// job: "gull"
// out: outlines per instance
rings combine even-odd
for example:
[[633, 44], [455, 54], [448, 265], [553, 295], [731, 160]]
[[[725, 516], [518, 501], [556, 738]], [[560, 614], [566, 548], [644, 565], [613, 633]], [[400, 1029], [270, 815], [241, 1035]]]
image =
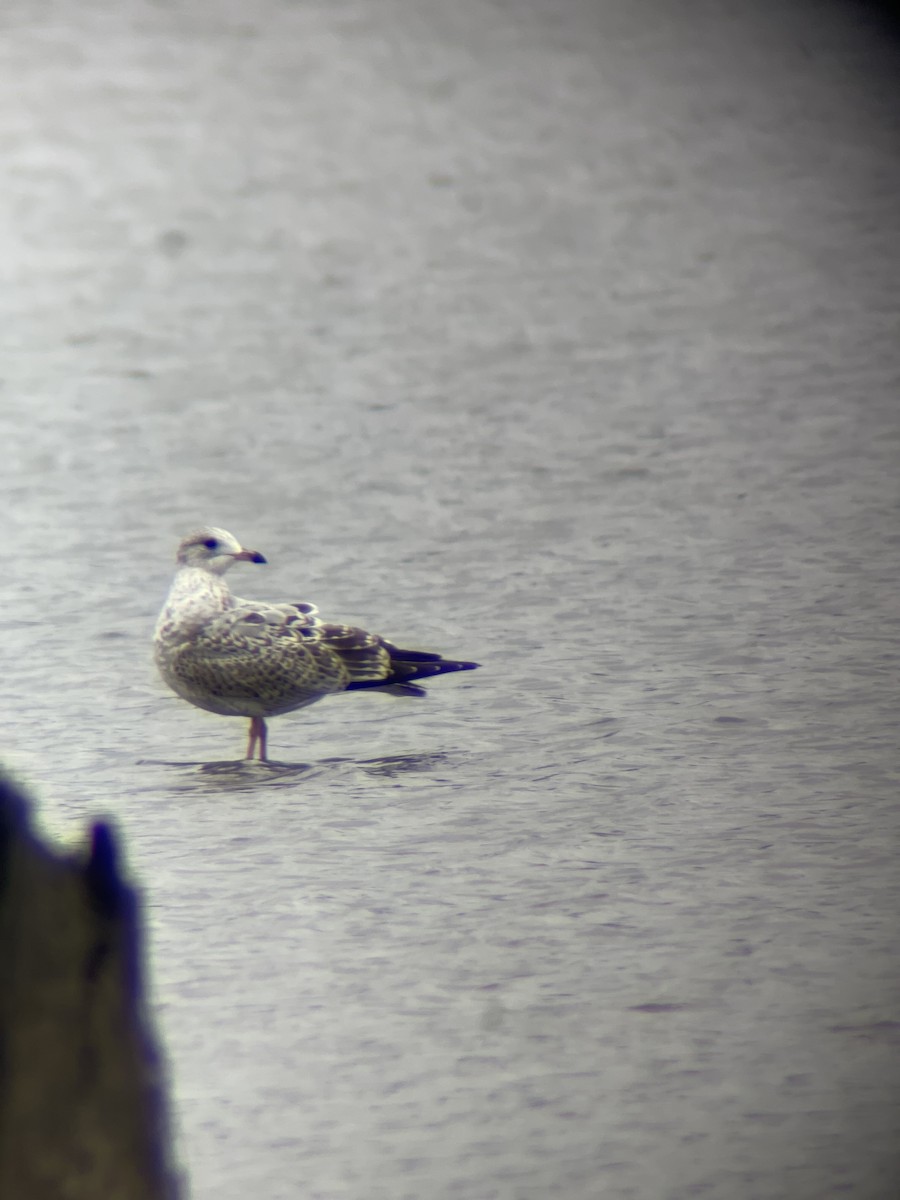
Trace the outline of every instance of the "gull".
[[162, 678], [178, 696], [209, 712], [250, 718], [246, 758], [267, 761], [267, 718], [305, 707], [331, 694], [362, 689], [409, 696], [425, 696], [425, 691], [415, 681], [440, 674], [477, 668], [477, 663], [444, 659], [440, 654], [400, 649], [378, 635], [353, 626], [323, 622], [311, 603], [267, 603], [234, 597], [222, 576], [237, 562], [264, 564], [267, 560], [258, 551], [245, 549], [229, 531], [206, 526], [185, 536], [177, 549], [176, 574], [154, 631], [154, 657]]

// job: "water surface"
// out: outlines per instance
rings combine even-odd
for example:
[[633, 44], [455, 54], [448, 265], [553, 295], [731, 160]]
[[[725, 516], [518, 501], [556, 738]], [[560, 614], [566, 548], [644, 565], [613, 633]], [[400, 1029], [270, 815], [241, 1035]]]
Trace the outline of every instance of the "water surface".
[[[898, 166], [891, 42], [841, 9], [709, 13], [693, 25], [668, 4], [339, 4], [108, 7], [88, 1], [50, 19], [25, 2], [8, 18], [0, 125], [8, 162], [0, 438], [4, 447], [3, 756], [40, 799], [43, 826], [70, 837], [96, 812], [115, 816], [146, 898], [155, 1011], [171, 1064], [181, 1151], [197, 1198], [484, 1200], [721, 1197], [737, 1200], [888, 1196], [897, 1176], [897, 850]], [[223, 525], [270, 560], [230, 576], [239, 594], [316, 602], [326, 615], [484, 664], [481, 671], [437, 682], [423, 702], [350, 695], [271, 722], [272, 767], [242, 764], [244, 725], [186, 707], [154, 679], [148, 643], [179, 535], [201, 521]]]

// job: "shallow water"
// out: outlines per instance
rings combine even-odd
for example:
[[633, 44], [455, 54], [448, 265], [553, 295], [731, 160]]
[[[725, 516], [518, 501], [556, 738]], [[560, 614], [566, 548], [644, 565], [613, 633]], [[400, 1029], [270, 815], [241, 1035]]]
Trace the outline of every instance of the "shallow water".
[[[892, 45], [856, 13], [712, 14], [692, 28], [668, 5], [412, 5], [404, 2], [161, 8], [136, 1], [114, 12], [88, 2], [50, 22], [20, 3], [6, 42], [0, 109], [14, 234], [3, 253], [14, 285], [3, 297], [4, 385], [0, 398], [5, 523], [3, 756], [38, 797], [44, 827], [73, 837], [96, 812], [115, 816], [147, 900], [155, 1010], [171, 1063], [182, 1154], [196, 1198], [475, 1199], [885, 1197], [897, 1178], [897, 838], [898, 184]], [[239, 594], [316, 602], [323, 612], [484, 666], [434, 683], [425, 702], [346, 696], [270, 723], [270, 767], [241, 763], [245, 725], [188, 708], [154, 679], [148, 643], [179, 535], [202, 520], [225, 526], [270, 561], [231, 574]]]

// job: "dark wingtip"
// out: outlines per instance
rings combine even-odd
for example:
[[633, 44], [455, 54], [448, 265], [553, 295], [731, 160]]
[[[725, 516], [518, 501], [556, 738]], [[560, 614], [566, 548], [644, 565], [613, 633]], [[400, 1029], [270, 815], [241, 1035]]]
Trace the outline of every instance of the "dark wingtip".
[[[437, 658], [437, 661], [414, 663], [415, 671], [412, 678], [426, 678], [453, 672], [478, 668], [480, 664], [473, 662]], [[405, 665], [409, 660], [401, 659], [395, 666]]]

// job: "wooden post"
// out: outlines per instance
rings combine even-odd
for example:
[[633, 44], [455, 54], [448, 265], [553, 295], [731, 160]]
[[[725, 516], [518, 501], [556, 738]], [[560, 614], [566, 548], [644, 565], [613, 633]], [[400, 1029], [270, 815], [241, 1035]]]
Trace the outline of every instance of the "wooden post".
[[73, 855], [46, 848], [31, 830], [27, 800], [8, 782], [0, 778], [0, 1196], [15, 1200], [177, 1200], [180, 1189], [173, 1169], [161, 1064], [147, 1016], [142, 976], [143, 937], [138, 894], [121, 879], [114, 834], [106, 823], [94, 825], [89, 847]]

